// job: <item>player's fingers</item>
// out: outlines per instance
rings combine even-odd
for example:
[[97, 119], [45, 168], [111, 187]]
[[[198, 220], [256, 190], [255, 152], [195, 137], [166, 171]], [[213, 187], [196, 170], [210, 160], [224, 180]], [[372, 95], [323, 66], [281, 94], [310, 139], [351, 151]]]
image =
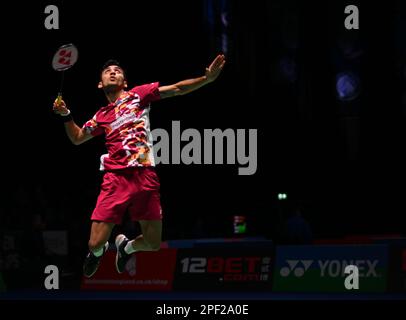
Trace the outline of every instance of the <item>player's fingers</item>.
[[66, 112], [66, 107], [64, 106], [62, 106], [55, 104], [53, 106], [53, 111], [58, 113], [62, 113]]
[[218, 72], [221, 71], [222, 67], [223, 69], [224, 63], [222, 63], [218, 65], [214, 68], [214, 72]]
[[212, 69], [214, 68], [218, 65], [220, 60], [220, 56], [217, 56], [211, 64], [210, 67]]
[[59, 97], [55, 98], [54, 102], [60, 102], [61, 103], [65, 101], [63, 100], [62, 97], [57, 96]]

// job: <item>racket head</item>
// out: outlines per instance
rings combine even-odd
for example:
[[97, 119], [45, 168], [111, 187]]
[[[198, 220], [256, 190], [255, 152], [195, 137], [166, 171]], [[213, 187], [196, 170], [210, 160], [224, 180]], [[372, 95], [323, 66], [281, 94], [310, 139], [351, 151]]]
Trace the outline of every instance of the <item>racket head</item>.
[[53, 57], [52, 64], [53, 69], [57, 71], [64, 71], [72, 67], [76, 62], [78, 58], [78, 51], [76, 47], [71, 43], [70, 44], [66, 44], [59, 47]]

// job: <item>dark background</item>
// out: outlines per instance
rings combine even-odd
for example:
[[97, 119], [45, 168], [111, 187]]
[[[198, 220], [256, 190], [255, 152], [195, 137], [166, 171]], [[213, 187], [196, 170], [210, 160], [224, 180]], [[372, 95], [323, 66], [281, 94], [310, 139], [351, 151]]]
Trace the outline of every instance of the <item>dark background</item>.
[[[44, 26], [46, 3], [24, 4], [7, 12], [9, 20], [2, 21], [2, 68], [3, 74], [2, 125], [2, 193], [0, 227], [3, 231], [24, 230], [27, 237], [36, 230], [68, 230], [71, 249], [85, 253], [90, 226], [89, 218], [95, 204], [102, 176], [99, 170], [99, 158], [105, 151], [102, 137], [74, 147], [66, 137], [62, 123], [52, 113], [52, 103], [58, 92], [60, 75], [51, 68], [52, 55], [60, 45], [73, 42], [80, 52], [77, 64], [65, 74], [64, 97], [78, 125], [83, 125], [105, 102], [105, 96], [97, 88], [100, 66], [109, 58], [117, 59], [127, 68], [130, 86], [155, 81], [167, 84], [202, 75], [209, 62], [224, 49], [221, 44], [222, 34], [228, 37], [227, 64], [218, 81], [189, 95], [154, 103], [151, 115], [152, 128], [171, 129], [172, 120], [180, 120], [182, 129], [258, 129], [258, 167], [254, 176], [238, 176], [238, 165], [158, 165], [164, 214], [164, 240], [200, 237], [232, 237], [234, 215], [247, 215], [249, 236], [263, 236], [279, 241], [279, 225], [296, 205], [300, 207], [316, 238], [340, 237], [351, 234], [405, 234], [405, 152], [406, 91], [405, 58], [405, 1], [331, 1], [320, 3], [312, 1], [137, 1], [95, 2], [53, 1], [60, 11], [60, 30], [46, 30]], [[335, 81], [337, 72], [351, 70], [359, 75], [362, 90], [354, 101], [341, 102], [336, 98]], [[360, 30], [346, 30], [344, 8], [350, 4], [357, 5], [360, 11]], [[222, 2], [227, 13], [228, 27], [221, 24]], [[288, 76], [279, 66], [290, 60], [291, 72]], [[278, 192], [286, 192], [289, 200], [282, 203], [277, 197]]]

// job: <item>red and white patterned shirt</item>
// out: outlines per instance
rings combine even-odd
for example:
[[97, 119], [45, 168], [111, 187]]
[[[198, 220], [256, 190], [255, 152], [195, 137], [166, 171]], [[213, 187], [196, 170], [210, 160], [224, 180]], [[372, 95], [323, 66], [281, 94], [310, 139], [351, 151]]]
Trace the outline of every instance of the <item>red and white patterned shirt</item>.
[[153, 141], [150, 128], [149, 111], [150, 113], [150, 103], [160, 99], [159, 89], [159, 82], [137, 86], [130, 90], [123, 93], [115, 102], [103, 107], [93, 117], [82, 126], [88, 133], [94, 136], [105, 134], [106, 140], [107, 154], [101, 156], [101, 163], [100, 170], [110, 171], [133, 167], [142, 167], [155, 166], [153, 150]]

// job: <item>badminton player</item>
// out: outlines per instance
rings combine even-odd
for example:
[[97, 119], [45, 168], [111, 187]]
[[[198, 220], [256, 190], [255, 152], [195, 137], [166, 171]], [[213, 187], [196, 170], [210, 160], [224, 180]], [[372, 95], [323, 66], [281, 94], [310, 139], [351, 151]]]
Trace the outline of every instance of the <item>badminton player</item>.
[[117, 249], [115, 262], [117, 273], [123, 273], [127, 262], [133, 252], [144, 251], [156, 251], [160, 249], [162, 228], [162, 213], [160, 201], [160, 183], [155, 170], [153, 148], [149, 117], [150, 104], [161, 99], [187, 94], [217, 79], [225, 65], [225, 55], [218, 55], [206, 70], [204, 75], [198, 78], [181, 81], [173, 85], [161, 86], [158, 82], [136, 86], [127, 91], [127, 80], [125, 71], [118, 61], [110, 60], [105, 63], [101, 71], [98, 87], [104, 91], [108, 104], [98, 110], [94, 116], [81, 127], [74, 122], [71, 112], [64, 100], [55, 100], [53, 107], [54, 112], [59, 115], [63, 121], [67, 135], [73, 144], [78, 145], [83, 143], [96, 136], [104, 135], [108, 153], [101, 157], [101, 169], [104, 173], [103, 180], [97, 202], [91, 217], [91, 222], [90, 238], [88, 243], [89, 251], [84, 261], [83, 272], [84, 276], [91, 277], [97, 270], [101, 260], [109, 245], [108, 241], [115, 225], [121, 224], [124, 215], [127, 211], [132, 221], [139, 222], [142, 234], [131, 240], [123, 234], [119, 234], [114, 241]]

